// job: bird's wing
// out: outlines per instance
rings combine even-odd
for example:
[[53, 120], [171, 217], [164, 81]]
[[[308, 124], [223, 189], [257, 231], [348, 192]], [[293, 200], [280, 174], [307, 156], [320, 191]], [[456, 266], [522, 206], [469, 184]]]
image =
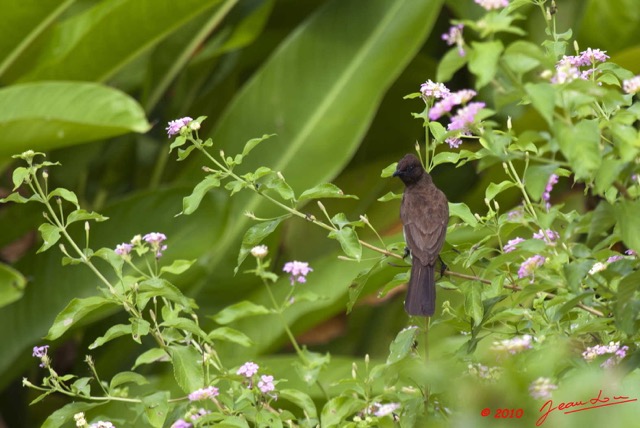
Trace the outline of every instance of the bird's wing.
[[[435, 191], [427, 193], [419, 193], [404, 199], [401, 214], [404, 226], [405, 239], [413, 257], [418, 258], [423, 265], [432, 265], [436, 260], [444, 242], [449, 216], [447, 200], [443, 193], [435, 187]], [[409, 212], [414, 213], [420, 213], [420, 216], [408, 215]], [[438, 222], [433, 219], [440, 219]]]

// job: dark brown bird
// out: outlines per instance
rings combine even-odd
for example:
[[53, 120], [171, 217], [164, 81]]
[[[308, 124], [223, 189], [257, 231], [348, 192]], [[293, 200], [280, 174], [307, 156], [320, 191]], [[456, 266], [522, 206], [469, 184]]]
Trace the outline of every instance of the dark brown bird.
[[412, 256], [412, 265], [405, 305], [405, 310], [409, 315], [424, 316], [433, 316], [435, 309], [436, 290], [435, 285], [435, 264], [444, 242], [449, 216], [448, 204], [447, 199], [443, 192], [435, 186], [430, 175], [426, 172], [418, 158], [411, 154], [407, 154], [398, 163], [397, 168], [393, 175], [400, 178], [405, 185], [400, 211], [406, 243]]

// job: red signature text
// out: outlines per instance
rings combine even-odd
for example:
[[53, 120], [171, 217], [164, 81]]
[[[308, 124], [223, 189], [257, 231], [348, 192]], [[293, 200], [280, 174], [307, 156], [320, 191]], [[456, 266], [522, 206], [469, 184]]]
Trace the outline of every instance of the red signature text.
[[637, 398], [631, 398], [624, 396], [602, 397], [602, 390], [600, 390], [597, 396], [586, 401], [576, 401], [562, 402], [555, 407], [552, 399], [545, 402], [539, 410], [542, 414], [536, 422], [536, 426], [541, 426], [546, 420], [549, 415], [557, 410], [567, 414], [609, 406], [633, 402], [637, 401]]

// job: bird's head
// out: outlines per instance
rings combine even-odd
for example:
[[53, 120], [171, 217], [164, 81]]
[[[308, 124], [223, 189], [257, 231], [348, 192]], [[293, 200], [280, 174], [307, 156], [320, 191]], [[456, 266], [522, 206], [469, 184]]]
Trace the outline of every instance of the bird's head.
[[399, 177], [403, 181], [406, 186], [417, 182], [424, 176], [428, 176], [419, 159], [414, 154], [407, 154], [398, 162], [396, 170], [393, 174], [394, 177]]

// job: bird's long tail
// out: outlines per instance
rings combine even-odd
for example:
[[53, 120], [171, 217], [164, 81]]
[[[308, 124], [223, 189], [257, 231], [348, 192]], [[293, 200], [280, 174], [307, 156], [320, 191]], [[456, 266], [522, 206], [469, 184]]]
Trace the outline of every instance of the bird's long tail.
[[435, 311], [436, 292], [435, 285], [435, 278], [434, 265], [428, 265], [424, 266], [420, 264], [418, 260], [414, 259], [411, 270], [410, 280], [408, 286], [408, 290], [405, 302], [405, 310], [409, 315], [418, 316], [432, 316]]

